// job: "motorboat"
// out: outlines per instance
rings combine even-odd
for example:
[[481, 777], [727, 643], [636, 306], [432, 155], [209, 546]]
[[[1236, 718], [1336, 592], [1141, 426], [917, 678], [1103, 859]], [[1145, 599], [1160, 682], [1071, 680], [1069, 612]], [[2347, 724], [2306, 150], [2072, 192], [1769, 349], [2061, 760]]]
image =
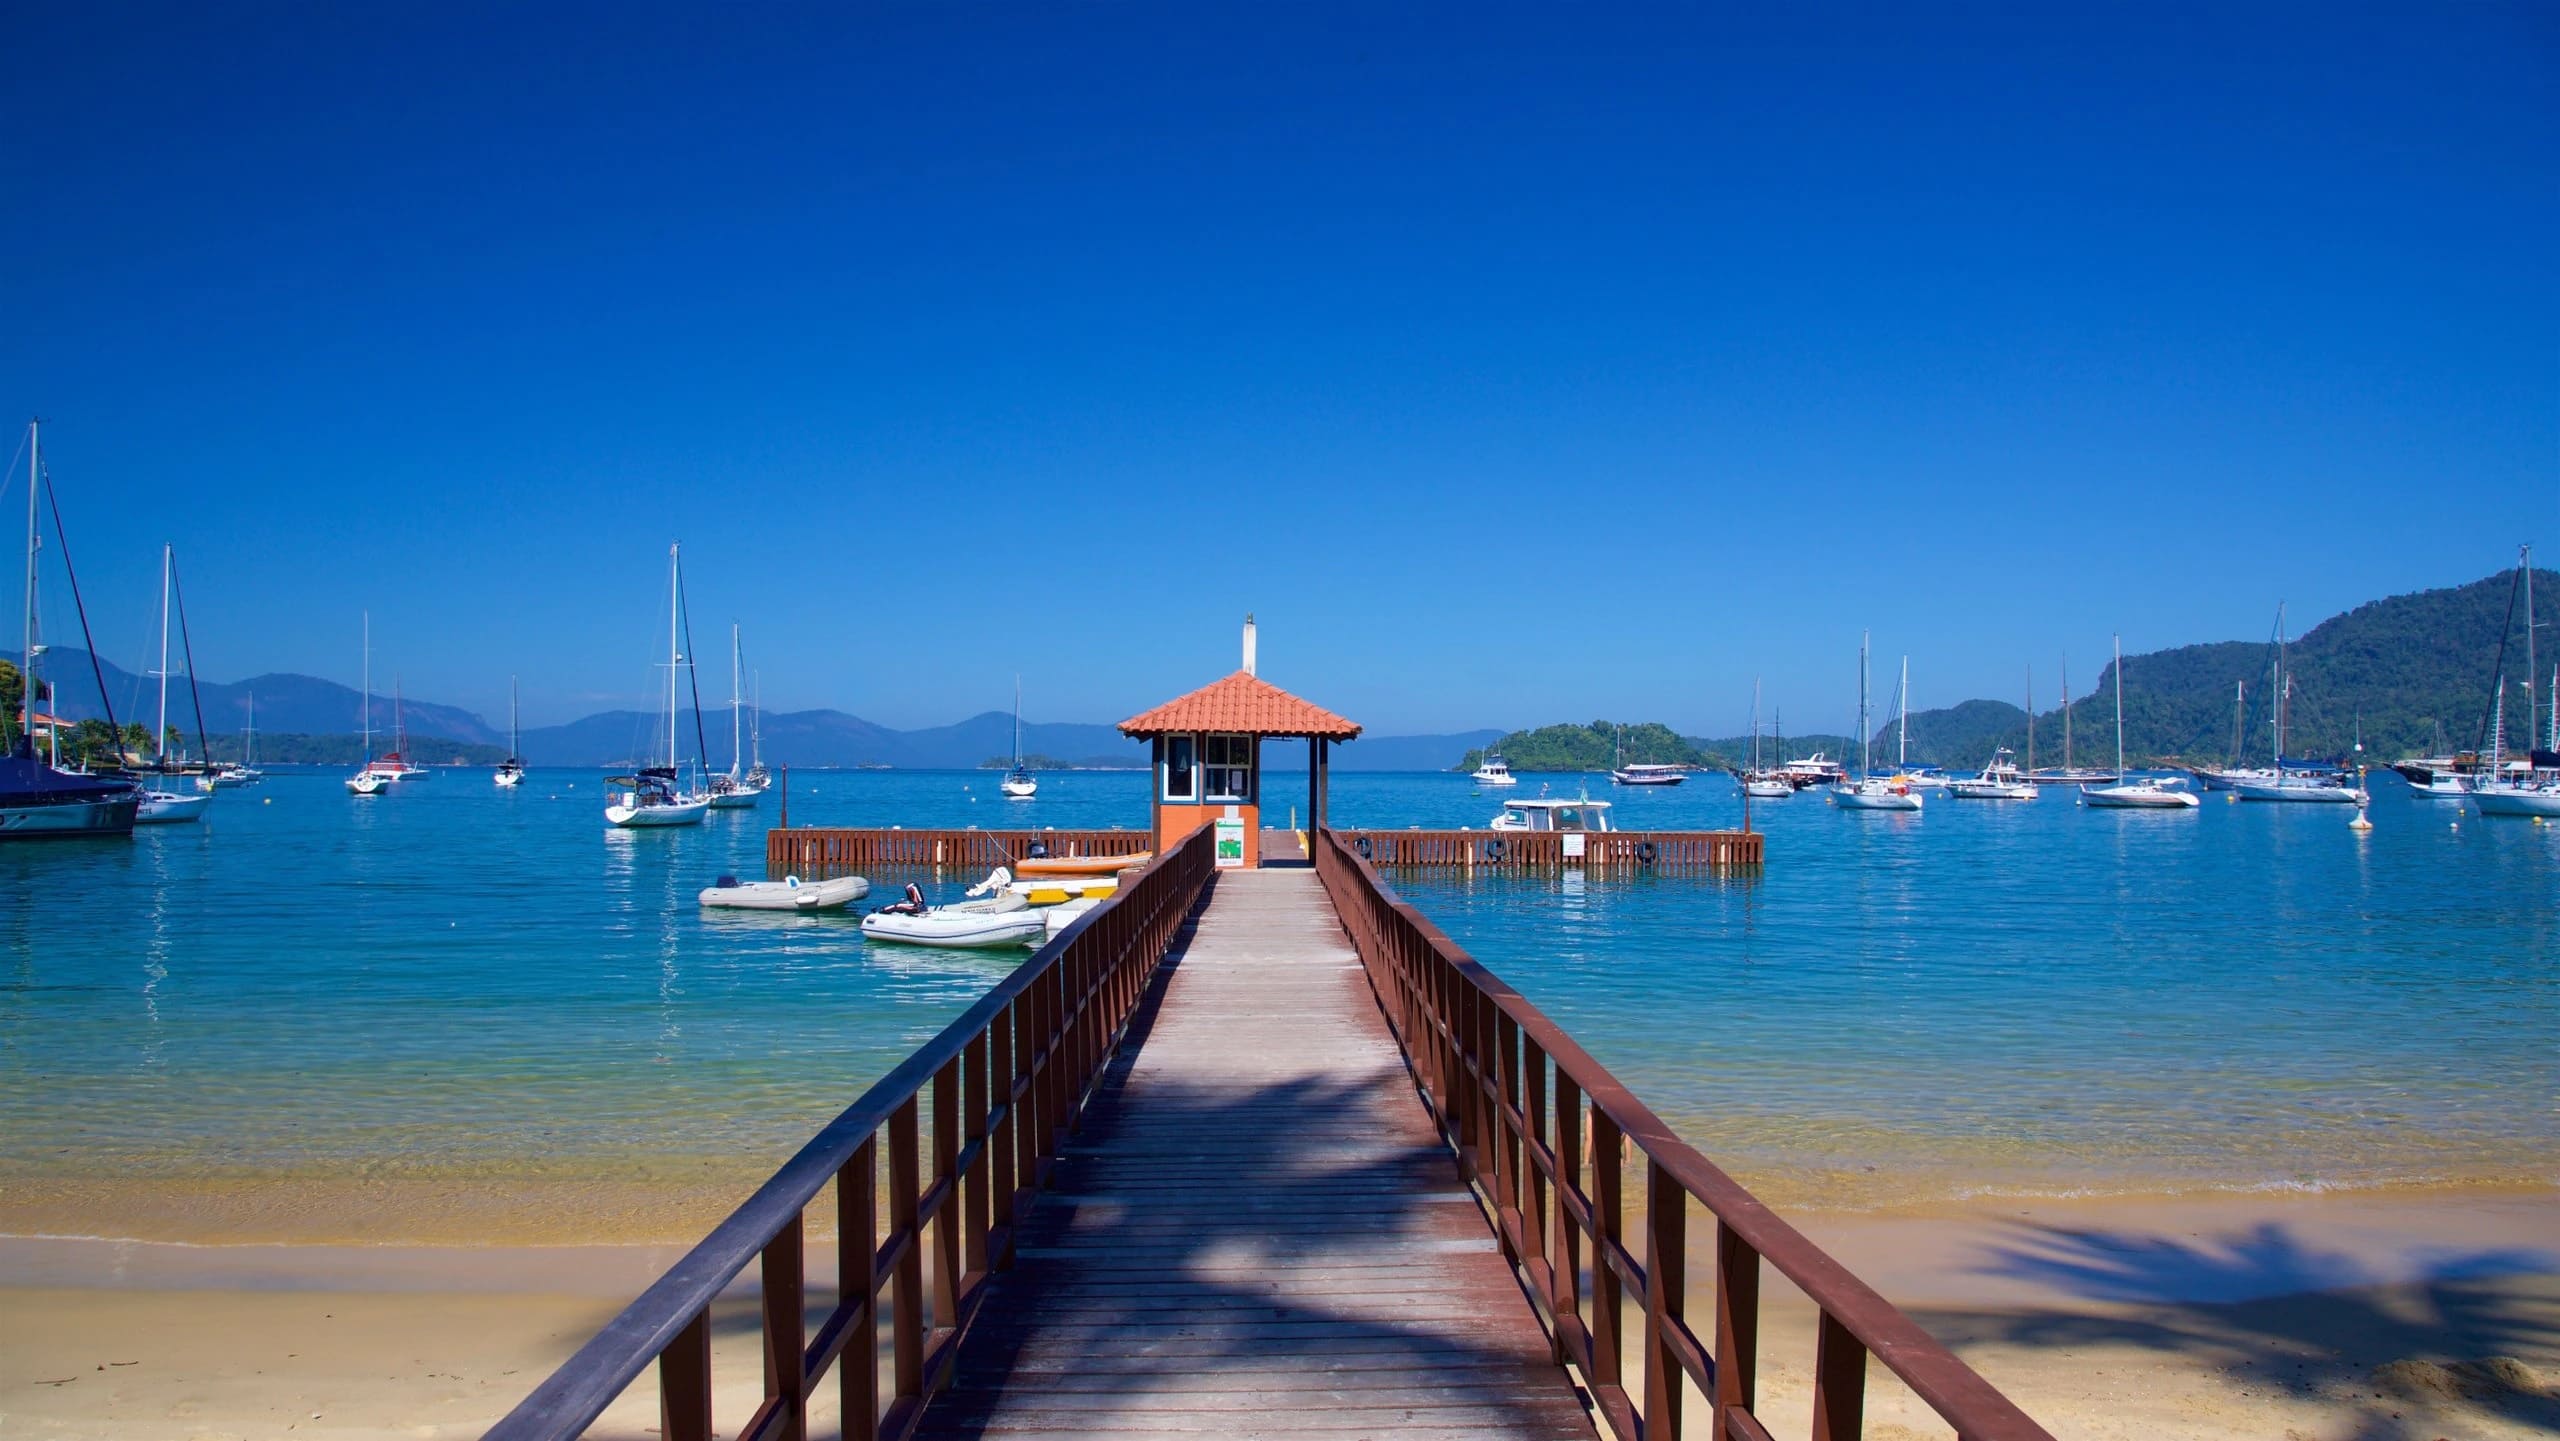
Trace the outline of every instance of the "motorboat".
[[1511, 771], [1505, 759], [1498, 753], [1488, 753], [1482, 759], [1481, 763], [1471, 774], [1471, 778], [1478, 787], [1512, 787], [1518, 784], [1517, 778]]
[[2116, 753], [2118, 780], [2107, 786], [2081, 786], [2084, 805], [2100, 808], [2167, 809], [2196, 809], [2202, 804], [2195, 794], [2183, 788], [2183, 778], [2126, 777], [2124, 772], [2122, 660], [2119, 635], [2115, 650]]
[[1024, 764], [1021, 745], [1021, 707], [1020, 676], [1016, 676], [1016, 695], [1013, 716], [1013, 749], [1012, 766], [1000, 783], [1000, 791], [1008, 799], [1035, 799], [1038, 789], [1038, 780]]
[[2103, 787], [2083, 787], [2081, 792], [2085, 805], [2102, 808], [2192, 809], [2200, 806], [2200, 797], [2183, 788], [2183, 778], [2130, 777], [2115, 785]]
[[1489, 828], [1498, 832], [1522, 833], [1566, 832], [1605, 833], [1613, 830], [1609, 814], [1611, 803], [1584, 798], [1568, 799], [1537, 798], [1508, 802], [1501, 813], [1489, 821]]
[[1145, 866], [1153, 859], [1153, 853], [1143, 851], [1131, 854], [1107, 856], [1027, 856], [1016, 862], [1011, 869], [1015, 877], [1076, 877], [1111, 876]]
[[1935, 765], [1916, 765], [1912, 766], [1898, 766], [1892, 778], [1915, 791], [1930, 790], [1945, 790], [1951, 787], [1953, 780]]
[[869, 895], [870, 887], [866, 878], [855, 876], [803, 882], [797, 875], [787, 875], [780, 881], [740, 882], [736, 877], [724, 875], [697, 895], [702, 907], [773, 911], [812, 912], [840, 909]]
[[192, 791], [182, 792], [157, 789], [143, 789], [134, 816], [136, 825], [185, 823], [200, 820], [209, 808], [215, 796], [209, 791]]
[[1633, 764], [1614, 768], [1610, 772], [1613, 784], [1624, 786], [1676, 786], [1685, 782], [1687, 775], [1683, 768], [1675, 765]]
[[1009, 891], [970, 901], [939, 907], [927, 905], [918, 887], [910, 883], [902, 900], [863, 916], [860, 928], [867, 939], [958, 949], [995, 949], [1038, 944], [1048, 938], [1049, 926], [1045, 913]]
[[709, 804], [714, 809], [751, 809], [758, 805], [768, 786], [768, 780], [754, 772], [742, 770], [745, 761], [743, 677], [739, 627], [733, 623], [732, 632], [733, 665], [732, 706], [733, 724], [732, 765], [727, 774], [713, 777], [708, 788]]
[[671, 767], [650, 767], [633, 774], [609, 777], [606, 783], [609, 793], [616, 793], [603, 812], [610, 825], [619, 828], [643, 828], [699, 824], [711, 805], [707, 795], [682, 792], [678, 787], [676, 771]]
[[1808, 757], [1782, 762], [1778, 768], [1778, 774], [1797, 790], [1844, 784], [1850, 779], [1845, 765], [1828, 757], [1826, 753], [1818, 751]]
[[2409, 782], [2409, 789], [2413, 795], [2421, 798], [2461, 800], [2472, 795], [2472, 785], [2468, 778], [2458, 773], [2429, 771], [2423, 780], [2413, 778]]
[[2280, 778], [2280, 772], [2268, 767], [2244, 767], [2235, 766], [2222, 768], [2197, 768], [2191, 772], [2199, 784], [2209, 791], [2230, 791], [2243, 784], [2271, 782]]
[[[1862, 747], [1860, 771], [1854, 781], [1845, 780], [1832, 791], [1833, 804], [1842, 809], [1864, 811], [1918, 812], [1922, 809], [1922, 800], [1907, 784], [1869, 775], [1873, 742], [1869, 733], [1870, 707], [1869, 637], [1862, 631], [1858, 727]], [[1907, 712], [1902, 729], [1907, 746]], [[1907, 660], [1905, 661], [1905, 691], [1907, 695]]]
[[2016, 763], [2014, 752], [2003, 745], [1974, 777], [1951, 779], [1946, 787], [1953, 798], [2000, 800], [2034, 800], [2040, 793], [2039, 788], [2027, 780]]

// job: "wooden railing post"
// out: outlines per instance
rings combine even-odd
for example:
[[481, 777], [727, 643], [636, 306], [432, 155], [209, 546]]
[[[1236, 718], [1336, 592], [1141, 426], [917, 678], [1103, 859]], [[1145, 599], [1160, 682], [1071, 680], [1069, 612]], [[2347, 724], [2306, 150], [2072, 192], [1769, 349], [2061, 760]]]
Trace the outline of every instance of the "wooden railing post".
[[779, 1436], [785, 1441], [805, 1441], [807, 1430], [804, 1357], [805, 1341], [804, 1217], [796, 1216], [763, 1247], [760, 1269], [766, 1398], [780, 1412]]
[[1716, 1229], [1715, 1334], [1716, 1383], [1714, 1401], [1718, 1417], [1730, 1410], [1752, 1412], [1756, 1406], [1756, 1375], [1760, 1282], [1760, 1256], [1746, 1241], [1720, 1219]]
[[710, 1335], [708, 1311], [697, 1313], [658, 1359], [662, 1435], [668, 1441], [712, 1441], [713, 1425], [710, 1368]]
[[1684, 1368], [1672, 1338], [1685, 1321], [1685, 1247], [1686, 1191], [1655, 1162], [1647, 1167], [1647, 1244], [1646, 1261], [1644, 1410], [1648, 1437], [1678, 1437], [1683, 1399]]
[[1817, 1330], [1812, 1433], [1814, 1441], [1857, 1441], [1862, 1432], [1863, 1388], [1868, 1350], [1841, 1322], [1827, 1310], [1822, 1313]]
[[932, 1083], [931, 1116], [932, 1140], [931, 1179], [941, 1191], [929, 1232], [933, 1239], [932, 1297], [932, 1325], [936, 1330], [957, 1327], [962, 1255], [961, 1218], [963, 1210], [957, 1170], [960, 1135], [959, 1110], [960, 1061], [957, 1057], [939, 1070]]
[[1623, 1389], [1624, 1379], [1622, 1354], [1623, 1288], [1613, 1260], [1623, 1231], [1621, 1147], [1620, 1129], [1607, 1113], [1595, 1107], [1591, 1113], [1592, 1314], [1594, 1386]]
[[848, 1340], [838, 1364], [844, 1441], [877, 1441], [879, 1417], [877, 1339], [877, 1141], [867, 1136], [837, 1176], [839, 1250], [838, 1279], [840, 1304], [857, 1306], [849, 1326]]
[[923, 1393], [924, 1303], [923, 1261], [918, 1212], [919, 1196], [918, 1111], [912, 1096], [892, 1113], [889, 1123], [890, 1225], [892, 1236], [906, 1239], [893, 1268], [891, 1322], [896, 1405], [920, 1405]]

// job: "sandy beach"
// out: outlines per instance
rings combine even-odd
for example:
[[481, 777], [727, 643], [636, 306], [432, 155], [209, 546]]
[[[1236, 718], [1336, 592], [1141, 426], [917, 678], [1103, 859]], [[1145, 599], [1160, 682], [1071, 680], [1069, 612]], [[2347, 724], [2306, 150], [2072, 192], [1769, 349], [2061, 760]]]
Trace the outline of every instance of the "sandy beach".
[[[1891, 1215], [1798, 1215], [1799, 1224], [1983, 1371], [2058, 1435], [2346, 1438], [2524, 1437], [2560, 1426], [2560, 1191], [2468, 1191], [2021, 1202]], [[681, 1251], [668, 1245], [453, 1247], [222, 1245], [0, 1238], [0, 1434], [16, 1437], [459, 1436], [477, 1434]], [[1785, 1287], [1773, 1285], [1763, 1352], [1764, 1409], [1781, 1434], [1803, 1422], [1811, 1315]], [[721, 1415], [742, 1417], [760, 1383], [742, 1286], [739, 1325], [721, 1328]], [[1876, 1372], [1867, 1435], [1884, 1438], [1943, 1435], [1926, 1412]], [[604, 1434], [644, 1436], [656, 1421], [646, 1388], [611, 1414]]]

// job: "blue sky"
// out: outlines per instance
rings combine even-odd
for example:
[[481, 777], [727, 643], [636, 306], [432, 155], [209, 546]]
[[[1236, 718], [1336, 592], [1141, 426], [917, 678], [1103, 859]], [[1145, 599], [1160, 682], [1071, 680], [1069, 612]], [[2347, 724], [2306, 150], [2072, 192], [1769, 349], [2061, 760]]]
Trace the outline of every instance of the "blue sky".
[[0, 413], [40, 413], [102, 650], [131, 664], [147, 642], [160, 541], [179, 544], [202, 670], [221, 679], [285, 669], [356, 679], [360, 611], [409, 693], [501, 713], [515, 672], [533, 724], [653, 696], [667, 542], [683, 539], [697, 627], [739, 619], [773, 708], [833, 705], [902, 726], [1003, 706], [1019, 670], [1034, 719], [1112, 720], [1232, 667], [1241, 613], [1261, 616], [1265, 674], [1388, 733], [1615, 716], [1739, 730], [1756, 675], [1796, 731], [1846, 722], [1860, 628], [1913, 662], [1917, 704], [2016, 694], [2029, 663], [2048, 704], [2062, 651], [2084, 690], [2116, 629], [2129, 649], [2265, 635], [2278, 599], [2305, 623], [2377, 595], [2479, 578], [2537, 538], [2560, 560], [2560, 31], [2548, 7], [1794, 8], [892, 6], [249, 9], [45, 8], [18, 17], [0, 111]]

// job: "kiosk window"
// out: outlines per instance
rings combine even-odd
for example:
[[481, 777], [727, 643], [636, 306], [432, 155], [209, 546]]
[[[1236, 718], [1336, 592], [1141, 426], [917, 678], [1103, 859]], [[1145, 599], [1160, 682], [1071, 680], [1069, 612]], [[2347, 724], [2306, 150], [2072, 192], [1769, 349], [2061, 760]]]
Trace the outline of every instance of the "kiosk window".
[[1164, 798], [1169, 801], [1191, 801], [1195, 794], [1195, 745], [1193, 736], [1179, 735], [1165, 738], [1163, 791]]
[[1203, 738], [1205, 766], [1205, 799], [1216, 802], [1251, 802], [1254, 797], [1253, 781], [1254, 743], [1252, 737], [1240, 735], [1211, 735]]

